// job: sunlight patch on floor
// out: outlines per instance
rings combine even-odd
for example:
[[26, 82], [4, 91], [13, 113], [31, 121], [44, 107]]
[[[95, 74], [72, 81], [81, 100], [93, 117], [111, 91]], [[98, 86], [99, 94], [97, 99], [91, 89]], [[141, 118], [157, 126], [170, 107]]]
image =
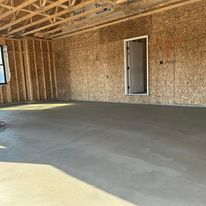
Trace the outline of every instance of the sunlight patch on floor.
[[51, 103], [46, 103], [48, 104], [44, 103], [40, 103], [38, 104], [33, 104], [19, 105], [4, 107], [0, 108], [0, 110], [5, 111], [11, 111], [32, 110], [43, 110], [55, 108], [59, 107], [70, 106], [74, 105], [74, 103], [55, 103], [57, 104]]
[[50, 165], [17, 163], [0, 162], [0, 205], [5, 206], [35, 206], [39, 205], [44, 206], [135, 206], [135, 205], [120, 198], [99, 189], [87, 183], [75, 178], [68, 174]]

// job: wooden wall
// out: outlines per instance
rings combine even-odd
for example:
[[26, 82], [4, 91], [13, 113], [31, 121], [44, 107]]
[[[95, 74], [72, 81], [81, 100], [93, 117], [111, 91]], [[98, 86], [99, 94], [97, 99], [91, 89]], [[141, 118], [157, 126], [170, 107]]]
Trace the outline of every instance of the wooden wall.
[[56, 99], [56, 73], [54, 65], [55, 65], [54, 60], [53, 45], [51, 41], [42, 40], [36, 39], [23, 39], [19, 40], [13, 39], [1, 39], [1, 43], [7, 45], [8, 47], [9, 60], [11, 73], [11, 80], [9, 84], [0, 88], [0, 103], [3, 104], [22, 102], [33, 101], [40, 101], [51, 100]]
[[[72, 36], [65, 39], [54, 41], [56, 64], [61, 71], [60, 76], [57, 75], [57, 81], [62, 81], [58, 85], [58, 98], [65, 99], [99, 101], [119, 102], [140, 103], [157, 104], [206, 105], [206, 1], [204, 0], [197, 3], [159, 13], [157, 14], [136, 19], [103, 28], [93, 31]], [[136, 37], [148, 34], [149, 38], [149, 82], [150, 96], [124, 96], [124, 55], [123, 40], [129, 38]], [[165, 64], [160, 64], [161, 60]]]

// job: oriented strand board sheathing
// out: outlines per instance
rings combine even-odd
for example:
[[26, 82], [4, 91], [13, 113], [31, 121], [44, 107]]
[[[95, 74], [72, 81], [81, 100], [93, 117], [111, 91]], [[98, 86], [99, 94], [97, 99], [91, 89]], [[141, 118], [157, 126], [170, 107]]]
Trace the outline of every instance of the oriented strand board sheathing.
[[[135, 19], [113, 25], [88, 32], [68, 37], [64, 39], [54, 41], [55, 46], [56, 65], [60, 74], [57, 77], [59, 91], [58, 98], [68, 98], [76, 100], [106, 101], [117, 102], [142, 103], [165, 104], [179, 104], [206, 105], [206, 1], [203, 0], [196, 3], [166, 11], [153, 15]], [[124, 53], [123, 40], [128, 38], [141, 36], [144, 35], [149, 35], [149, 84], [150, 96], [124, 96]], [[164, 64], [159, 64], [162, 60]]]

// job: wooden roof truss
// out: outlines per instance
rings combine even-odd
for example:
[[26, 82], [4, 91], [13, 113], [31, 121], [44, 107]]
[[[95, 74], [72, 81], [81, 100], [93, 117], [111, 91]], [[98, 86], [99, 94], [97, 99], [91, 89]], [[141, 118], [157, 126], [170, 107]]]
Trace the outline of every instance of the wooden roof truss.
[[153, 10], [171, 6], [175, 4], [188, 3], [192, 3], [199, 0], [0, 0], [0, 35], [8, 37], [16, 37], [33, 36], [43, 38], [57, 38], [90, 27], [95, 27], [99, 25], [106, 24], [109, 22], [129, 17], [129, 16], [136, 15]]

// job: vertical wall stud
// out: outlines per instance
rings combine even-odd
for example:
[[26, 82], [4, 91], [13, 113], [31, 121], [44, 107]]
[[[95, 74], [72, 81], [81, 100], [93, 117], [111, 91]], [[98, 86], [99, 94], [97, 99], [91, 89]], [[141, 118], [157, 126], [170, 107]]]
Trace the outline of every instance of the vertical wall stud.
[[29, 57], [28, 43], [28, 39], [24, 39], [23, 46], [24, 44], [24, 51], [25, 63], [26, 73], [25, 71], [26, 77], [26, 83], [28, 95], [28, 99], [29, 101], [33, 101], [32, 88], [31, 80], [30, 65], [31, 67]]

